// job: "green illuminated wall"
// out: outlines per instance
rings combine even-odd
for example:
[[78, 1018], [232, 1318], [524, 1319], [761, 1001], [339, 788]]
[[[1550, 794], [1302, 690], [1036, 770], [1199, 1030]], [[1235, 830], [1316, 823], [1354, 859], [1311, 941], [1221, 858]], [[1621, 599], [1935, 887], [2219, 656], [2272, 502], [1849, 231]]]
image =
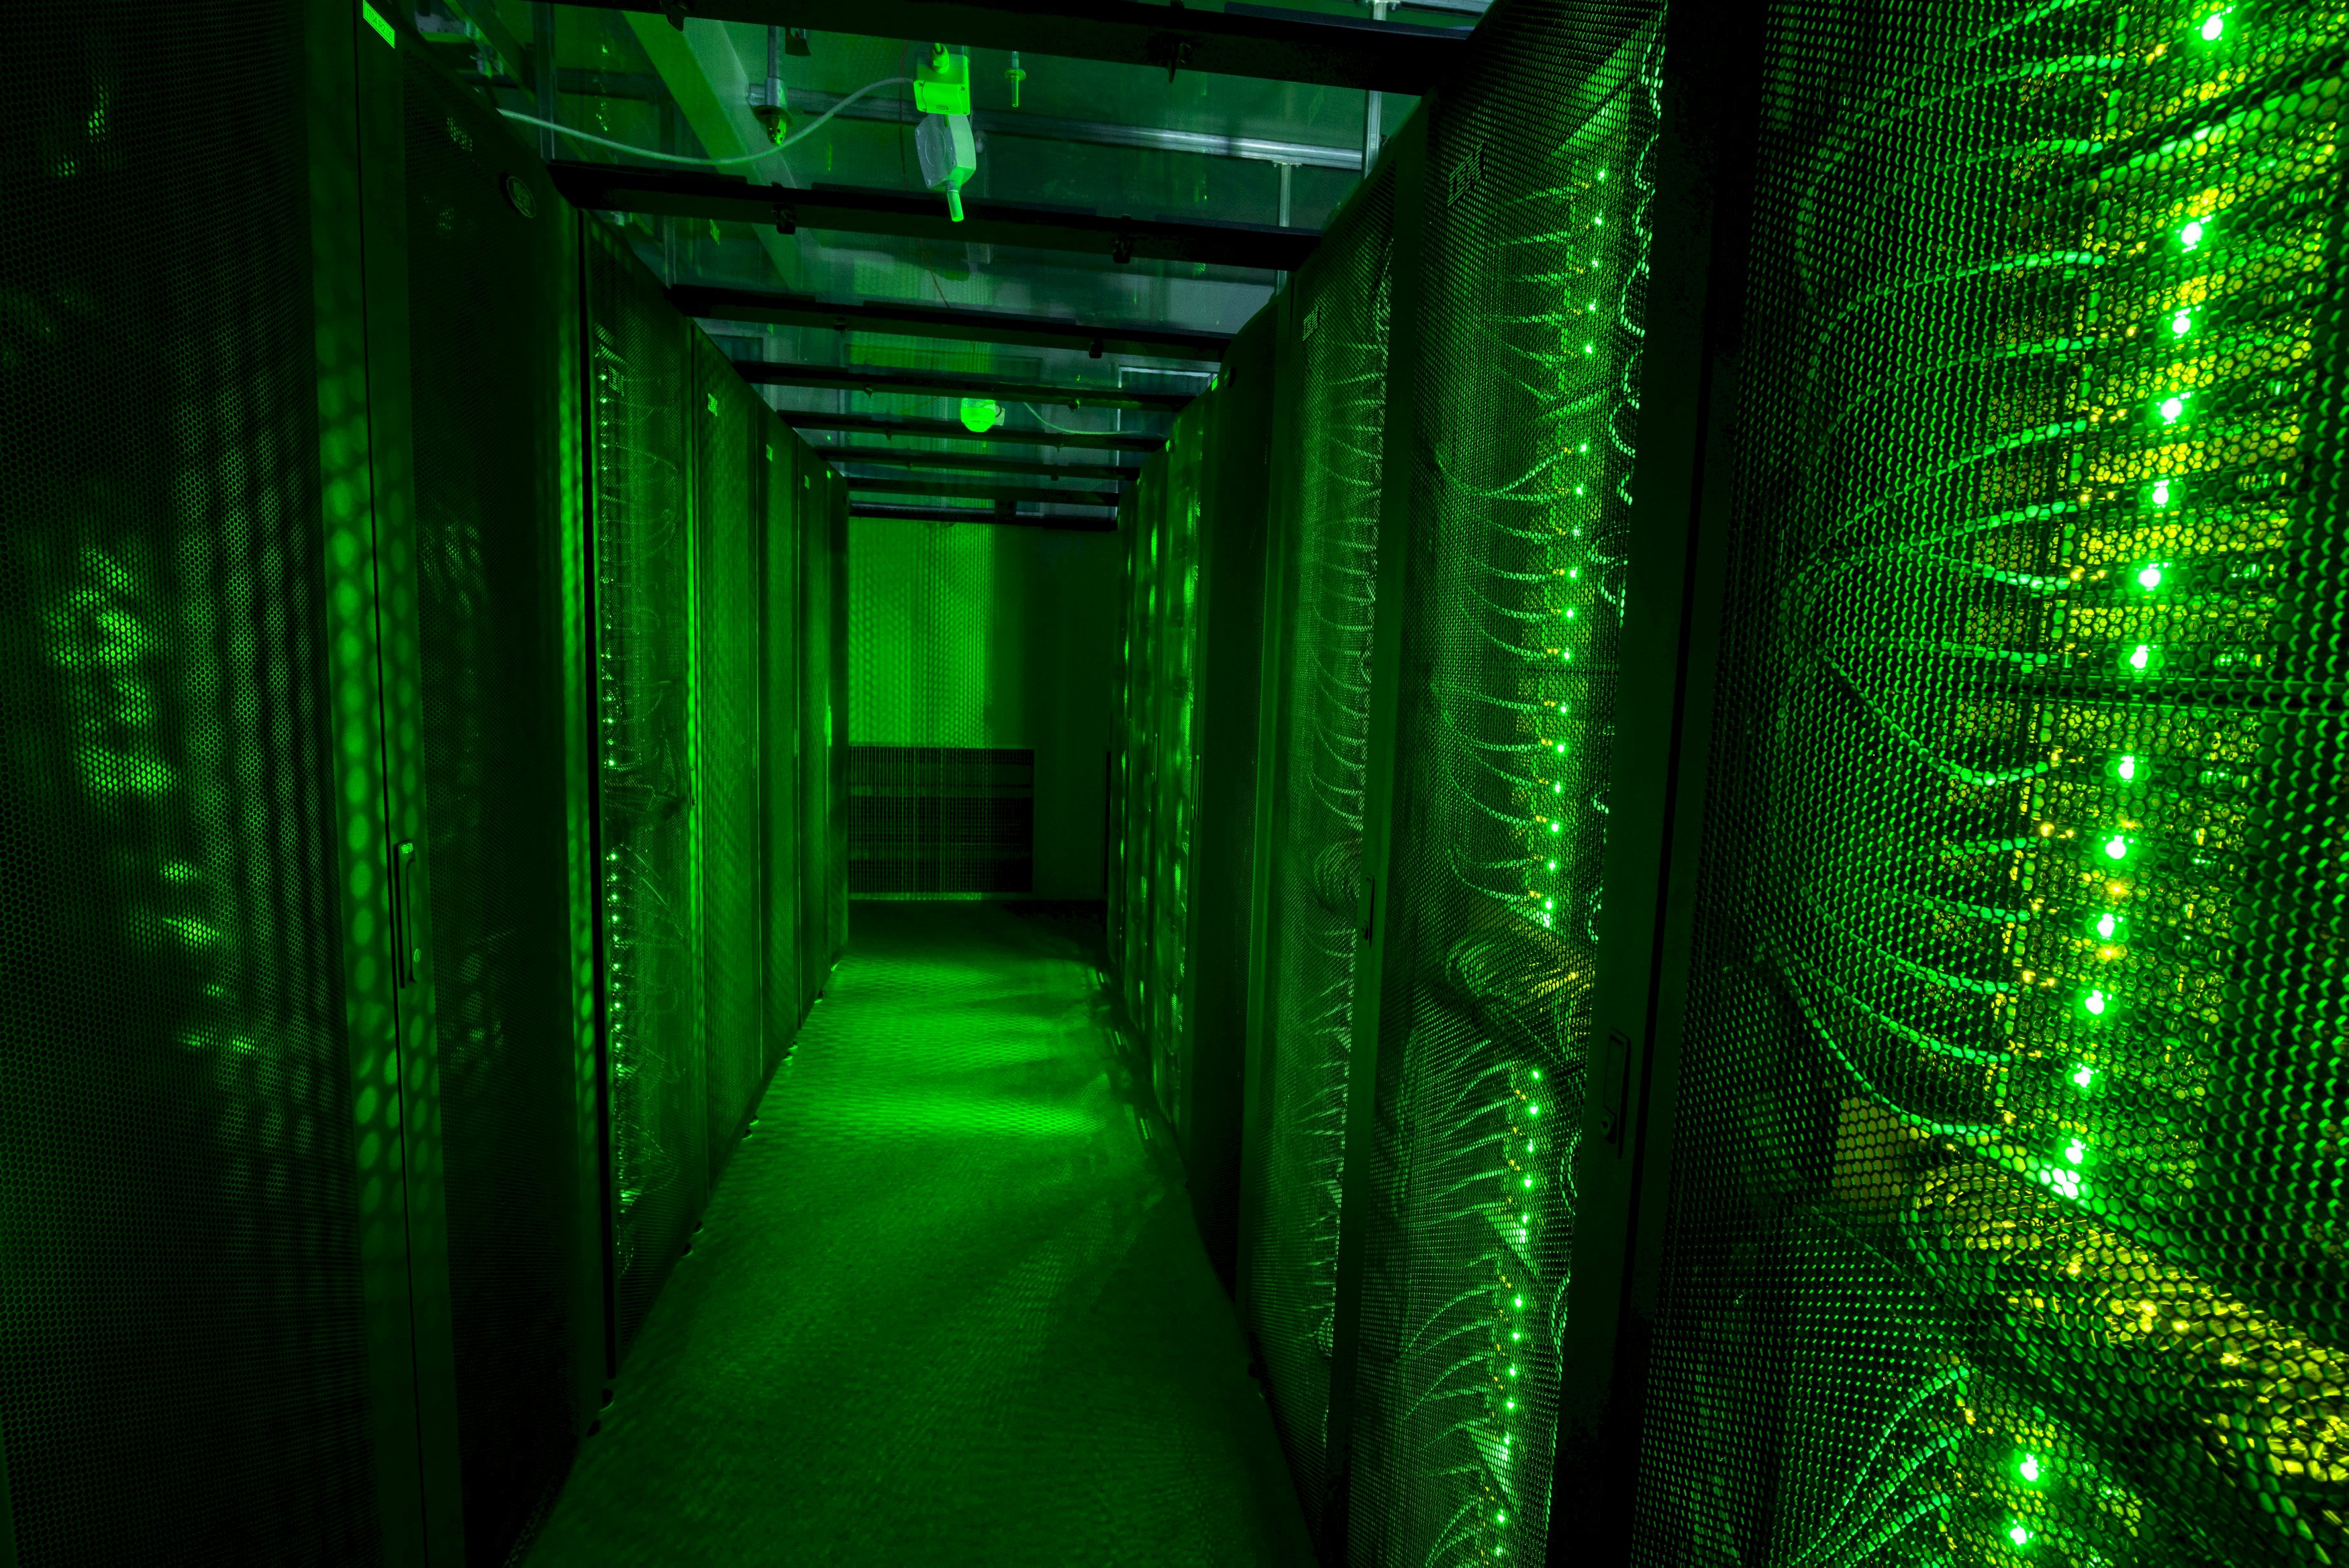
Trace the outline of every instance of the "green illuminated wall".
[[1104, 772], [1113, 702], [1116, 545], [1113, 534], [860, 517], [849, 522], [849, 745], [1034, 749], [1034, 896], [1061, 899], [1102, 897]]

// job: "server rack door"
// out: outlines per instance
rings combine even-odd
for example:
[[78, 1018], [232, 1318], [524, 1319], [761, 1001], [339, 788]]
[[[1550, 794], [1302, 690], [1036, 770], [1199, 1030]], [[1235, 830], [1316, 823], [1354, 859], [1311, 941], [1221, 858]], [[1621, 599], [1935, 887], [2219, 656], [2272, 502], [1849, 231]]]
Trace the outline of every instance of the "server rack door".
[[688, 416], [693, 432], [698, 584], [695, 607], [698, 691], [697, 734], [706, 1008], [705, 1080], [709, 1181], [713, 1182], [733, 1147], [762, 1079], [759, 841], [758, 624], [754, 612], [758, 564], [753, 552], [752, 508], [763, 509], [764, 430], [771, 413], [707, 337], [695, 328], [690, 335], [696, 391]]
[[1269, 480], [1279, 556], [1278, 640], [1266, 665], [1266, 704], [1274, 709], [1258, 790], [1267, 826], [1258, 871], [1264, 923], [1253, 944], [1252, 1147], [1244, 1152], [1246, 1324], [1264, 1367], [1273, 1411], [1308, 1516], [1325, 1552], [1340, 1547], [1344, 1522], [1326, 1517], [1335, 1481], [1328, 1449], [1330, 1364], [1334, 1346], [1340, 1185], [1346, 1161], [1345, 1109], [1361, 890], [1361, 859], [1391, 295], [1392, 174], [1381, 170], [1350, 199], [1312, 260], [1281, 297], [1275, 441]]
[[1374, 692], [1364, 863], [1368, 935], [1357, 998], [1340, 1295], [1340, 1376], [1345, 1373], [1349, 1271], [1359, 1271], [1350, 1501], [1351, 1562], [1537, 1561], [1581, 1521], [1551, 1517], [1553, 1460], [1578, 1205], [1572, 1169], [1587, 1079], [1616, 734], [1640, 378], [1661, 40], [1656, 6], [1544, 6], [1509, 11], [1478, 32], [1476, 57], [1424, 116], [1423, 169], [1398, 144], [1397, 247]]
[[1178, 1144], [1187, 1145], [1190, 1130], [1189, 978], [1188, 919], [1193, 841], [1197, 824], [1195, 728], [1199, 696], [1201, 480], [1204, 456], [1217, 394], [1210, 390], [1185, 407], [1169, 436], [1155, 502], [1160, 546], [1153, 684], [1152, 892], [1143, 953], [1151, 990], [1145, 1016], [1136, 1020], [1147, 1036], [1159, 1105], [1175, 1129]]
[[1268, 314], [1243, 330], [1226, 356], [1210, 407], [1199, 486], [1196, 703], [1192, 727], [1195, 817], [1182, 937], [1186, 974], [1185, 1037], [1179, 1047], [1189, 1063], [1183, 1142], [1193, 1206], [1212, 1263], [1227, 1284], [1236, 1275], [1239, 1151], [1255, 829], [1270, 431], [1275, 328]]
[[1664, 1264], [1638, 1491], [1637, 1562], [2310, 1563], [2339, 1560], [2349, 1506], [2349, 1363], [2344, 1363], [2339, 829], [2342, 748], [2341, 18], [2315, 8], [2088, 2], [2066, 6], [1774, 5], [1759, 65], [1765, 104], [1744, 337], [1750, 368], [1731, 471], [1734, 539]]
[[577, 286], [573, 216], [520, 139], [419, 49], [404, 50], [400, 82], [408, 297], [424, 861], [429, 866], [434, 1024], [448, 1218], [450, 1315], [468, 1557], [502, 1563], [551, 1506], [594, 1409], [604, 1370], [599, 1154], [594, 1099], [593, 913], [578, 458]]
[[[405, 501], [372, 390], [359, 195], [361, 77], [374, 93], [393, 49], [342, 5], [279, 5], [231, 17], [34, 5], [10, 16], [26, 47], [1, 122], [0, 262], [14, 302], [0, 376], [10, 410], [0, 496], [0, 703], [7, 736], [0, 980], [13, 1002], [0, 1040], [0, 1555], [23, 1563], [419, 1562], [458, 1542], [428, 1535], [419, 1440], [419, 1361], [407, 1243], [409, 1185], [429, 1186], [429, 1131], [407, 1135], [400, 1107], [430, 1107], [399, 1031], [427, 1017], [388, 827], [409, 828], [386, 784], [413, 759], [387, 744], [376, 583], [379, 528]], [[186, 166], [155, 188], [155, 159]]]
[[829, 942], [824, 960], [824, 973], [846, 949], [850, 937], [848, 891], [847, 739], [849, 717], [848, 625], [848, 551], [849, 489], [846, 481], [827, 470], [822, 488], [828, 490], [829, 640], [831, 653], [824, 738], [828, 787], [826, 790], [829, 838], [826, 876]]
[[694, 547], [687, 465], [690, 331], [608, 223], [583, 220], [595, 635], [602, 943], [615, 1354], [624, 1354], [688, 1237], [705, 1194], [708, 1096], [703, 1085], [703, 975], [698, 875], [698, 782], [695, 776]]
[[766, 1049], [761, 1067], [762, 1082], [787, 1052], [806, 1007], [802, 966], [804, 881], [809, 870], [804, 849], [801, 674], [805, 655], [798, 592], [802, 550], [798, 517], [803, 468], [812, 460], [795, 434], [770, 414], [764, 421], [763, 450], [767, 471], [760, 541], [759, 604], [761, 680], [762, 915], [765, 934], [763, 973]]
[[801, 550], [798, 583], [798, 617], [802, 651], [800, 783], [805, 850], [802, 875], [797, 888], [802, 912], [801, 987], [809, 1006], [822, 994], [831, 957], [830, 867], [832, 836], [830, 748], [833, 741], [832, 707], [831, 566], [833, 556], [826, 479], [811, 465], [799, 472], [793, 514]]

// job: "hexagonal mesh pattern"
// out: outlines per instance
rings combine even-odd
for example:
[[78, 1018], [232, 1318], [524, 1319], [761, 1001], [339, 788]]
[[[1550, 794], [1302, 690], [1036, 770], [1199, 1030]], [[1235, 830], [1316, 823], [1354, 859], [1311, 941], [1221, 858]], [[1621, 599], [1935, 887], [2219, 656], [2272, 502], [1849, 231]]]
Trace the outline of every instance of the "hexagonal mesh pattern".
[[1479, 27], [1476, 57], [1431, 120], [1424, 270], [1424, 367], [1395, 365], [1413, 421], [1408, 603], [1379, 607], [1405, 618], [1391, 882], [1380, 900], [1387, 964], [1380, 1021], [1380, 1136], [1349, 1191], [1369, 1193], [1350, 1561], [1400, 1567], [1539, 1561], [1546, 1545], [1561, 1336], [1576, 1214], [1572, 1171], [1588, 1041], [1615, 727], [1631, 466], [1639, 408], [1661, 46], [1651, 5], [1526, 5]]
[[2333, 6], [2084, 0], [1937, 5], [1894, 18], [1861, 5], [1782, 4], [1770, 17], [1730, 593], [1661, 1307], [1638, 1504], [1641, 1563], [2313, 1563], [2341, 1561], [2349, 1504], [2349, 1291], [2344, 1271], [2343, 654], [2340, 95], [2344, 22]]
[[301, 8], [196, 13], [41, 3], [10, 8], [11, 89], [0, 105], [0, 1421], [18, 1561], [27, 1565], [365, 1563], [378, 1550], [360, 1298], [359, 1204], [333, 779], [336, 738], [329, 665]]

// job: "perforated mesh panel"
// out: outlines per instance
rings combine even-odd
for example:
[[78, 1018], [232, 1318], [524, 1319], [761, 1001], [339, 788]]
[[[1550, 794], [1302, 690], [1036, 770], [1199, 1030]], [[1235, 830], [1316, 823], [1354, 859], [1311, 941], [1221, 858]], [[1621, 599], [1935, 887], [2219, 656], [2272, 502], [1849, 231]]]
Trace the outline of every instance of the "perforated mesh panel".
[[1204, 447], [1211, 439], [1216, 399], [1212, 391], [1194, 400], [1176, 419], [1164, 449], [1147, 464], [1120, 524], [1127, 535], [1128, 640], [1122, 701], [1119, 872], [1122, 884], [1117, 914], [1119, 975], [1126, 1016], [1143, 1037], [1158, 1105], [1181, 1130], [1190, 1057], [1185, 1043], [1188, 891], [1196, 786], [1195, 702], [1197, 688], [1200, 491]]
[[1940, 5], [1889, 20], [1874, 6], [1782, 4], [1770, 17], [1732, 573], [1662, 1298], [1640, 1491], [1640, 1560], [1668, 1563], [2316, 1563], [2341, 1560], [2349, 1493], [2349, 1367], [2344, 1367], [2342, 758], [2341, 15], [2332, 7], [2084, 3]]
[[19, 1560], [26, 1564], [367, 1563], [378, 1550], [362, 1334], [352, 1087], [347, 1052], [320, 507], [320, 460], [301, 11], [279, 5], [227, 13], [37, 4], [11, 8], [11, 88], [0, 108], [0, 1419]]
[[1646, 276], [1660, 46], [1651, 6], [1538, 6], [1496, 15], [1432, 124], [1424, 289], [1425, 366], [1413, 367], [1414, 471], [1391, 884], [1381, 900], [1388, 981], [1380, 1009], [1381, 1135], [1358, 1189], [1372, 1194], [1362, 1288], [1361, 1405], [1353, 1465], [1351, 1562], [1403, 1565], [1538, 1561], [1545, 1546], [1562, 1323], [1575, 1215], [1570, 1170], [1580, 1114], [1606, 826]]
[[[569, 605], [582, 586], [571, 580], [564, 529], [575, 523], [561, 420], [577, 413], [564, 388], [577, 377], [568, 212], [508, 129], [412, 50], [405, 57], [413, 438], [425, 777], [434, 985], [467, 1551], [474, 1562], [502, 1563], [558, 1491], [576, 1440], [578, 1357], [601, 1359], [600, 1326], [574, 1323], [584, 1283], [601, 1269], [582, 1249], [583, 1164], [593, 1159], [576, 1091], [578, 998], [571, 945], [573, 886], [567, 705], [572, 699]], [[533, 216], [521, 214], [502, 182], [527, 180]]]
[[605, 225], [585, 221], [587, 324], [594, 443], [601, 840], [616, 1318], [623, 1347], [632, 1339], [702, 1203], [707, 1131], [694, 758], [693, 550], [686, 469], [689, 329]]
[[1310, 1519], [1319, 1519], [1330, 1487], [1326, 1449], [1348, 1057], [1350, 1048], [1370, 687], [1369, 654], [1381, 497], [1392, 253], [1392, 194], [1383, 178], [1358, 194], [1299, 279], [1278, 371], [1295, 412], [1298, 438], [1275, 441], [1273, 469], [1281, 569], [1281, 668], [1268, 675], [1276, 714], [1272, 794], [1259, 808], [1273, 812], [1264, 982], [1265, 1131], [1247, 1178], [1255, 1199], [1247, 1323], [1265, 1368], [1276, 1417]]
[[839, 600], [833, 591], [837, 565], [836, 521], [817, 507], [828, 480], [812, 461], [801, 473], [802, 532], [800, 598], [804, 654], [802, 726], [802, 790], [807, 875], [802, 883], [802, 988], [811, 1001], [823, 990], [832, 957], [833, 901], [844, 894], [844, 846], [837, 861], [832, 860], [836, 832], [845, 834], [844, 820], [835, 826], [833, 753], [844, 756], [848, 737], [832, 698], [843, 671], [835, 621], [840, 618]]
[[761, 786], [753, 506], [763, 508], [764, 438], [773, 416], [734, 372], [721, 352], [698, 331], [691, 334], [697, 389], [688, 418], [695, 427], [698, 565], [697, 619], [697, 727], [705, 971], [705, 1083], [710, 1179], [722, 1168], [761, 1086], [761, 1038], [759, 790]]
[[788, 1049], [812, 995], [804, 991], [805, 882], [822, 861], [811, 863], [804, 821], [802, 747], [802, 673], [806, 666], [799, 577], [806, 553], [802, 542], [801, 469], [812, 461], [796, 438], [771, 419], [762, 444], [767, 471], [761, 543], [760, 621], [762, 831], [765, 1052], [761, 1070], [771, 1072]]

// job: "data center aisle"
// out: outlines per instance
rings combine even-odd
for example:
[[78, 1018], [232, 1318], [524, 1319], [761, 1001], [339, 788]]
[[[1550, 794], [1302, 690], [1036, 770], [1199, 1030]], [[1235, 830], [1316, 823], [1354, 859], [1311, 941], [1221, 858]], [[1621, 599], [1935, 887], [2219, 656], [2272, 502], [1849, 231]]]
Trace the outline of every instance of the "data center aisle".
[[533, 1568], [614, 1563], [1299, 1563], [1310, 1562], [1302, 1521], [1228, 1301], [1214, 1278], [1164, 1148], [1138, 1137], [1133, 1078], [1113, 1057], [1092, 964], [1099, 925], [989, 905], [859, 904], [853, 942], [709, 1206], [705, 1228], [646, 1324], [598, 1435], [590, 1440], [530, 1561]]

